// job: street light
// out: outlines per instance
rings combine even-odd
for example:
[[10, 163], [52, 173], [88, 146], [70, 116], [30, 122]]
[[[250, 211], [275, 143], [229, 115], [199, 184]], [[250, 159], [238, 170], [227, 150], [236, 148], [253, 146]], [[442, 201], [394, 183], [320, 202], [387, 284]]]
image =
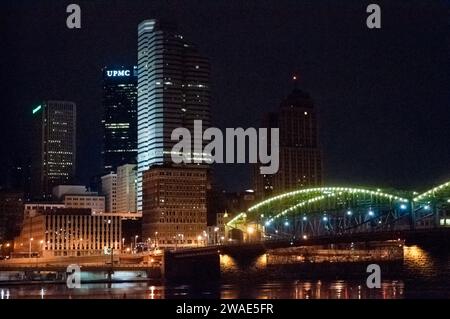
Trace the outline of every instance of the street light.
[[29, 258], [31, 258], [31, 246], [33, 240], [35, 240], [31, 237], [29, 241]]
[[137, 254], [137, 240], [139, 236], [137, 235], [135, 235], [135, 250]]

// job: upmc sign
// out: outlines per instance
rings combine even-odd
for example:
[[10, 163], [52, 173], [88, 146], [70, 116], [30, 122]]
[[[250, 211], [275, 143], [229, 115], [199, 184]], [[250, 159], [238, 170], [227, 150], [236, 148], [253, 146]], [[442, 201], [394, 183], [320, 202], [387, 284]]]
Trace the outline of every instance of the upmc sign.
[[131, 76], [131, 71], [129, 70], [108, 70], [107, 72], [107, 76], [110, 77], [127, 77]]

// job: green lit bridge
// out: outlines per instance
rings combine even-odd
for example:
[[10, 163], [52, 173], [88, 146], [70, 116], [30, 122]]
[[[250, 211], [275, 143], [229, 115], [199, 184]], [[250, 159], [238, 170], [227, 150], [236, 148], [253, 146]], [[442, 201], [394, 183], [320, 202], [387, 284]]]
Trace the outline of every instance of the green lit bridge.
[[263, 201], [238, 214], [227, 223], [228, 230], [243, 242], [249, 242], [283, 240], [309, 240], [313, 238], [327, 238], [331, 240], [338, 237], [355, 238], [367, 235], [377, 237], [376, 234], [386, 234], [398, 232], [416, 232], [425, 233], [429, 230], [436, 229], [450, 229], [450, 181], [433, 188], [421, 194], [403, 191], [366, 188], [338, 187], [321, 187], [301, 189], [274, 196]]
[[[363, 247], [368, 250], [368, 260], [361, 261], [360, 251], [356, 250], [355, 262], [392, 262], [397, 261], [390, 252], [400, 248], [404, 245], [420, 245], [446, 247], [450, 244], [450, 181], [420, 194], [411, 192], [368, 188], [336, 187], [318, 187], [295, 190], [266, 199], [231, 218], [226, 224], [230, 241], [225, 244], [179, 250], [165, 253], [165, 274], [167, 278], [204, 278], [207, 271], [211, 277], [218, 277], [222, 266], [226, 267], [228, 261], [244, 269], [262, 258], [267, 262], [275, 260], [276, 267], [295, 264], [304, 266], [309, 264], [298, 260], [322, 250], [333, 255], [337, 250], [348, 255], [344, 258], [347, 262], [356, 247]], [[377, 247], [390, 247], [384, 250], [381, 257], [376, 256]], [[403, 258], [403, 248], [396, 256]], [[221, 265], [219, 255], [223, 258]], [[334, 263], [323, 263], [328, 266]]]

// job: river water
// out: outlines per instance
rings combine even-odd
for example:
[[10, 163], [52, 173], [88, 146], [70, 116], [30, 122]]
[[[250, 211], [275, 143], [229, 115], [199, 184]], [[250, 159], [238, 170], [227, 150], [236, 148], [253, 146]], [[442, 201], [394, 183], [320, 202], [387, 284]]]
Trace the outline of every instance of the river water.
[[417, 246], [404, 247], [404, 260], [398, 273], [389, 274], [387, 278], [382, 276], [382, 284], [380, 289], [369, 289], [366, 285], [366, 278], [356, 278], [352, 276], [346, 279], [325, 277], [312, 279], [304, 276], [297, 278], [295, 272], [279, 279], [275, 278], [265, 279], [257, 274], [246, 274], [244, 281], [231, 278], [224, 279], [220, 282], [210, 282], [199, 285], [170, 285], [155, 281], [103, 284], [82, 284], [81, 289], [68, 289], [65, 285], [59, 284], [6, 285], [0, 284], [0, 299], [38, 298], [43, 299], [65, 299], [69, 298], [112, 299], [132, 298], [145, 299], [190, 299], [194, 298], [251, 299], [397, 299], [420, 298], [450, 298], [450, 253], [448, 249], [424, 249]]

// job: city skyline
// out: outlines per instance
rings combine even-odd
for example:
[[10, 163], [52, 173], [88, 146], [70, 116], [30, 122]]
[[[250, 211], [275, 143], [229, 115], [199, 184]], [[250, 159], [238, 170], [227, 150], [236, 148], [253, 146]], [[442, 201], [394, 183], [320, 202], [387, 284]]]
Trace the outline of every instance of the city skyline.
[[[419, 187], [424, 180], [427, 185], [446, 178], [445, 166], [450, 156], [444, 146], [448, 136], [445, 100], [448, 95], [444, 88], [445, 44], [427, 36], [438, 31], [437, 27], [429, 26], [415, 32], [416, 41], [425, 41], [431, 45], [416, 48], [407, 36], [411, 28], [418, 29], [418, 25], [406, 25], [407, 15], [400, 15], [401, 23], [395, 24], [392, 16], [401, 12], [400, 8], [387, 6], [392, 11], [386, 22], [392, 34], [386, 34], [383, 41], [376, 35], [366, 34], [362, 27], [353, 28], [351, 38], [347, 30], [359, 23], [355, 18], [360, 6], [345, 7], [331, 16], [330, 21], [335, 21], [342, 29], [340, 34], [328, 29], [330, 22], [316, 24], [319, 31], [328, 30], [323, 41], [318, 41], [311, 19], [311, 15], [320, 16], [326, 7], [318, 6], [304, 22], [294, 19], [281, 24], [281, 16], [271, 16], [263, 22], [269, 27], [279, 25], [279, 30], [272, 27], [270, 35], [263, 36], [255, 32], [271, 7], [264, 4], [254, 7], [256, 13], [245, 21], [236, 11], [249, 6], [236, 4], [226, 8], [237, 16], [237, 24], [233, 28], [243, 27], [249, 31], [234, 38], [222, 37], [222, 44], [215, 37], [203, 42], [211, 22], [204, 21], [205, 28], [183, 16], [179, 10], [175, 16], [179, 26], [211, 59], [213, 88], [213, 120], [219, 127], [256, 126], [260, 117], [254, 114], [275, 110], [280, 100], [291, 90], [290, 78], [293, 73], [298, 74], [301, 88], [305, 88], [315, 98], [321, 123], [320, 134], [324, 150], [324, 180], [329, 183], [376, 184], [389, 187]], [[79, 152], [80, 182], [86, 184], [89, 178], [99, 172], [101, 160], [98, 145], [101, 109], [98, 99], [101, 85], [98, 81], [102, 65], [136, 63], [135, 29], [139, 21], [150, 16], [137, 11], [138, 7], [147, 5], [140, 3], [130, 5], [129, 15], [119, 10], [128, 4], [118, 3], [115, 8], [118, 12], [107, 25], [114, 25], [114, 19], [123, 18], [121, 33], [126, 44], [118, 46], [106, 37], [107, 46], [88, 64], [92, 66], [83, 73], [89, 78], [88, 87], [76, 81], [59, 85], [28, 85], [30, 96], [14, 99], [10, 90], [2, 97], [5, 105], [16, 105], [12, 114], [23, 126], [28, 122], [27, 113], [39, 96], [74, 98], [82, 111], [79, 115], [82, 120], [78, 144]], [[216, 170], [224, 188], [239, 190], [250, 187], [250, 167], [220, 164]], [[6, 130], [4, 147], [10, 146], [12, 150], [2, 166], [2, 184], [5, 184], [6, 166], [11, 163], [13, 154], [20, 154], [27, 143], [27, 135], [7, 123], [2, 128]], [[45, 62], [34, 70], [47, 78], [49, 84], [64, 73], [69, 77], [80, 66], [72, 61], [70, 51], [68, 63], [61, 64], [55, 55], [55, 66], [62, 66], [60, 72], [54, 67], [43, 73]], [[296, 30], [310, 30], [297, 39], [303, 39], [285, 52], [287, 60], [272, 60], [274, 49], [287, 48], [284, 43], [272, 39], [283, 30], [295, 40]], [[360, 54], [376, 50], [380, 44], [386, 45], [391, 58], [373, 62]], [[62, 27], [54, 33], [68, 39], [65, 46], [77, 51], [70, 41], [85, 39], [85, 30], [81, 29], [74, 35]], [[423, 22], [433, 14], [437, 26], [441, 20], [439, 4], [433, 4], [427, 10]], [[243, 68], [234, 68], [231, 76], [224, 62], [236, 66], [238, 54], [232, 51], [237, 48], [244, 50], [240, 56]], [[85, 28], [92, 26], [89, 4], [81, 3], [87, 14]], [[343, 63], [342, 56], [348, 53], [349, 46], [354, 46], [355, 53], [350, 53], [353, 63]], [[6, 68], [7, 75], [17, 62], [31, 57], [10, 57], [12, 64]], [[290, 13], [283, 11], [283, 15], [301, 16], [304, 3]], [[333, 35], [348, 39], [348, 44], [341, 46], [331, 39]], [[269, 37], [274, 44], [263, 51], [261, 45], [264, 37]], [[7, 35], [5, 42], [13, 49], [24, 45], [20, 40], [13, 44]], [[168, 14], [163, 4], [158, 4], [155, 16]], [[432, 55], [434, 59], [421, 59], [422, 64], [411, 68], [413, 60]], [[322, 43], [327, 43], [327, 54], [322, 54], [315, 49]], [[11, 144], [12, 136], [23, 141], [23, 146]], [[53, 36], [39, 33], [41, 40], [51, 41]], [[420, 80], [424, 84], [414, 90], [407, 89]], [[243, 177], [237, 182], [229, 175], [234, 172]], [[396, 74], [409, 74], [398, 83]], [[54, 25], [55, 21], [41, 26], [41, 31]], [[202, 14], [210, 9], [207, 5], [198, 9]], [[386, 76], [379, 77], [378, 69], [386, 70]], [[11, 5], [12, 13], [19, 9], [21, 5]], [[32, 6], [26, 9], [24, 16], [31, 14]], [[27, 31], [23, 28], [23, 40], [27, 38]], [[21, 68], [16, 66], [15, 73], [21, 74]], [[256, 56], [255, 62], [249, 60], [248, 56]], [[414, 146], [408, 143], [409, 138], [414, 140]], [[225, 35], [225, 30], [219, 27], [218, 31]], [[357, 36], [364, 31], [365, 39]], [[336, 20], [339, 15], [348, 19]], [[211, 11], [216, 15], [220, 7]], [[264, 76], [270, 71], [273, 77]], [[230, 107], [234, 112], [225, 112]], [[444, 50], [430, 50], [440, 47]], [[101, 27], [97, 34], [104, 32]]]
[[234, 1], [176, 0], [127, 0], [103, 1], [81, 0], [71, 4], [55, 0], [25, 1], [6, 0], [0, 12], [0, 32], [5, 63], [0, 74], [2, 84], [0, 133], [0, 299], [178, 299], [164, 306], [177, 315], [280, 315], [286, 311], [276, 299], [430, 299], [449, 298], [450, 190], [450, 116], [450, 43], [447, 1], [380, 1], [368, 4], [359, 0], [337, 1], [257, 0]]

